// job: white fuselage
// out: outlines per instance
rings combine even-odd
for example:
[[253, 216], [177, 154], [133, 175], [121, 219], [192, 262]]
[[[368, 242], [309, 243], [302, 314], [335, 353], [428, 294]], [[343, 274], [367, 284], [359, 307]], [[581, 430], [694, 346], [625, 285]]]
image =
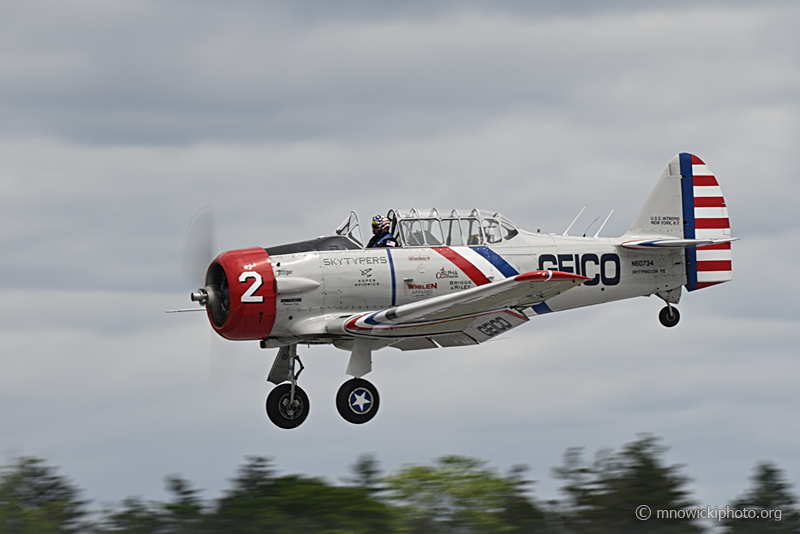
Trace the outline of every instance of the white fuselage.
[[[350, 314], [383, 309], [467, 289], [530, 271], [547, 270], [579, 274], [593, 280], [524, 311], [529, 316], [657, 293], [662, 294], [686, 284], [685, 256], [682, 251], [651, 251], [629, 250], [622, 247], [623, 238], [588, 238], [521, 232], [513, 238], [495, 245], [447, 247], [414, 247], [319, 251], [271, 256], [277, 290], [276, 319], [270, 338], [290, 339], [306, 332], [315, 332], [314, 327], [302, 325], [306, 319]], [[303, 280], [315, 281], [319, 284], [303, 284]]]

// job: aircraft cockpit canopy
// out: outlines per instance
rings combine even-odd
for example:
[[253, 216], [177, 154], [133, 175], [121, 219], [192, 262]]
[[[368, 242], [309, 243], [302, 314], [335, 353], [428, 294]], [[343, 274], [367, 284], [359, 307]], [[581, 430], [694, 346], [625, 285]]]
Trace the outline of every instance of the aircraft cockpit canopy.
[[508, 219], [498, 213], [479, 209], [453, 209], [448, 212], [440, 213], [436, 208], [420, 210], [413, 208], [407, 211], [390, 210], [387, 216], [392, 222], [392, 234], [406, 247], [439, 246], [468, 246], [494, 244], [513, 239], [519, 232], [517, 226]]
[[[391, 222], [391, 232], [403, 247], [464, 246], [470, 246], [496, 244], [511, 240], [520, 233], [518, 227], [504, 216], [498, 213], [480, 209], [455, 209], [442, 213], [435, 208], [421, 210], [413, 208], [405, 211], [391, 209], [387, 215]], [[344, 237], [353, 245], [364, 246], [358, 215], [353, 210], [335, 230], [335, 235]]]
[[[403, 247], [466, 246], [489, 245], [509, 241], [519, 234], [519, 228], [508, 219], [500, 214], [481, 209], [461, 210], [453, 209], [443, 214], [435, 208], [422, 210], [413, 208], [407, 211], [389, 210], [387, 217], [391, 222], [391, 232]], [[357, 250], [365, 247], [358, 214], [352, 210], [341, 224], [337, 227], [333, 235], [319, 237], [311, 240], [265, 248], [270, 255], [276, 255], [337, 250]]]

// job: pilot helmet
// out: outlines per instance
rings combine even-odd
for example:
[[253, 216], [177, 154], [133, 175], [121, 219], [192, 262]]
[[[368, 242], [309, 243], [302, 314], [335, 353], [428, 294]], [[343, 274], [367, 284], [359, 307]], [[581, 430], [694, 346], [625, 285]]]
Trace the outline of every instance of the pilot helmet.
[[371, 223], [373, 231], [379, 230], [382, 229], [383, 221], [384, 217], [381, 215], [375, 215], [372, 219]]

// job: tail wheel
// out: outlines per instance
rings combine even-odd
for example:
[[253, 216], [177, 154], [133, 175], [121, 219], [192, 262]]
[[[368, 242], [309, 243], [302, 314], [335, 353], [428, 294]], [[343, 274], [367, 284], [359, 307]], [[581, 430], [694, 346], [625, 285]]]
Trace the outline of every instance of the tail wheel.
[[678, 324], [680, 317], [679, 311], [675, 308], [671, 306], [666, 306], [662, 308], [659, 314], [659, 319], [662, 325], [666, 327], [672, 327]]
[[277, 426], [284, 429], [290, 429], [295, 428], [304, 422], [308, 415], [310, 405], [306, 393], [298, 386], [294, 386], [294, 397], [292, 400], [291, 389], [291, 384], [286, 383], [276, 386], [270, 393], [266, 402], [266, 411], [269, 419]]
[[380, 401], [378, 392], [374, 385], [368, 381], [363, 379], [353, 379], [344, 383], [340, 388], [337, 394], [336, 401], [337, 410], [342, 417], [350, 423], [359, 424], [365, 423], [372, 419], [376, 414], [378, 410]]

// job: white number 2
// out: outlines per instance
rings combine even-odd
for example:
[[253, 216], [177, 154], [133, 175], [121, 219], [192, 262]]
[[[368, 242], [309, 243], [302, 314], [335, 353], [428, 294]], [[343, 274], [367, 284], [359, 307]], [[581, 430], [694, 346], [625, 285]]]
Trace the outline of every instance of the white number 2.
[[264, 300], [263, 296], [254, 296], [254, 293], [262, 286], [263, 282], [261, 275], [256, 272], [250, 271], [245, 271], [240, 275], [239, 280], [242, 284], [252, 277], [256, 280], [244, 293], [241, 298], [241, 303], [263, 303]]

